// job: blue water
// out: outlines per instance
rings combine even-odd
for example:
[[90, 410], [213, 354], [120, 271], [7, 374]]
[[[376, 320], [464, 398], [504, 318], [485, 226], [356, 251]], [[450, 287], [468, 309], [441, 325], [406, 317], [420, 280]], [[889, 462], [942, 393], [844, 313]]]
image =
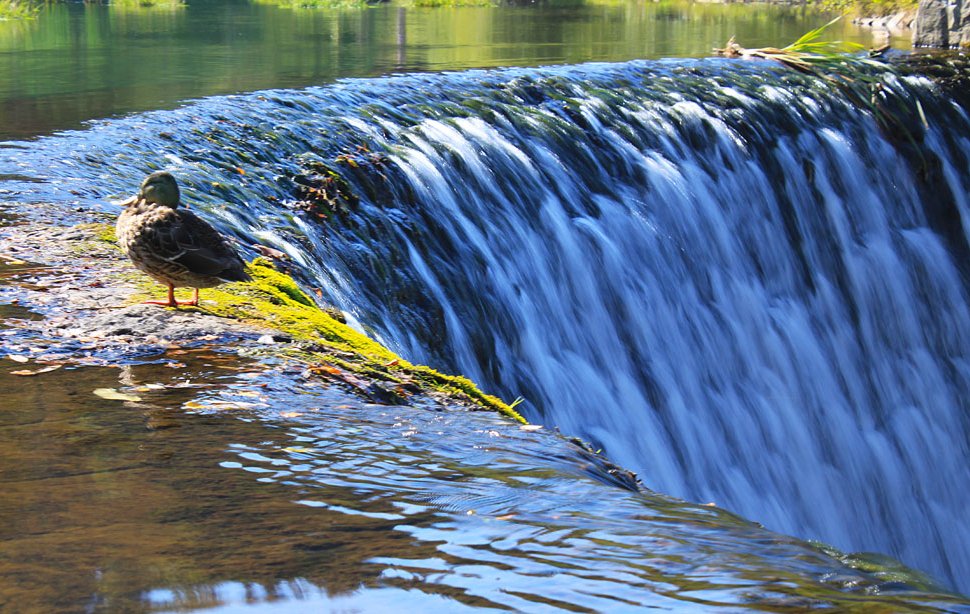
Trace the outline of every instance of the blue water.
[[[892, 124], [830, 83], [764, 65], [691, 60], [411, 76], [342, 82], [332, 87], [204, 100], [179, 110], [143, 115], [40, 141], [30, 152], [11, 150], [24, 172], [51, 180], [44, 186], [6, 182], [15, 198], [75, 200], [86, 207], [128, 194], [148, 170], [170, 168], [187, 184], [184, 193], [227, 231], [289, 252], [303, 280], [372, 334], [406, 357], [463, 373], [507, 399], [523, 396], [526, 417], [590, 441], [657, 491], [699, 502], [711, 501], [775, 530], [844, 548], [888, 553], [965, 592], [970, 571], [968, 420], [970, 331], [966, 272], [970, 118], [923, 80], [886, 74], [877, 78], [896, 110]], [[317, 181], [335, 172], [359, 198], [322, 218], [298, 202], [297, 175]]]

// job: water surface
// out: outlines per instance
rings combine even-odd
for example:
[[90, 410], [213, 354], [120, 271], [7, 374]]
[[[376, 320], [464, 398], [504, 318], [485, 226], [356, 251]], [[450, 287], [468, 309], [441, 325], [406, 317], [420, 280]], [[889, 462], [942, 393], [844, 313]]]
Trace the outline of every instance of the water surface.
[[[784, 45], [832, 17], [807, 8], [757, 4], [712, 5], [683, 2], [618, 3], [565, 6], [545, 5], [528, 7], [408, 9], [384, 5], [354, 10], [293, 10], [229, 0], [191, 2], [182, 8], [128, 9], [97, 4], [61, 3], [45, 6], [36, 21], [0, 23], [0, 138], [23, 138], [77, 126], [82, 121], [131, 111], [165, 108], [187, 98], [271, 88], [322, 84], [341, 77], [378, 75], [392, 72], [628, 60], [637, 58], [704, 57], [734, 34], [745, 46]], [[867, 34], [845, 24], [832, 35], [868, 43]]]
[[[299, 368], [268, 367], [222, 352], [198, 348], [114, 366], [71, 366], [27, 378], [9, 374], [21, 364], [0, 357], [0, 381], [6, 393], [0, 416], [0, 608], [11, 611], [184, 611], [224, 607], [231, 610], [318, 609], [457, 611], [471, 610], [604, 611], [647, 606], [676, 610], [697, 606], [793, 612], [807, 606], [912, 608], [928, 611], [962, 607], [954, 598], [921, 590], [890, 570], [875, 574], [854, 570], [835, 557], [722, 512], [623, 488], [595, 458], [551, 433], [530, 431], [492, 414], [364, 404], [350, 395], [301, 377]], [[107, 400], [92, 393], [97, 388], [115, 389], [138, 400]]]

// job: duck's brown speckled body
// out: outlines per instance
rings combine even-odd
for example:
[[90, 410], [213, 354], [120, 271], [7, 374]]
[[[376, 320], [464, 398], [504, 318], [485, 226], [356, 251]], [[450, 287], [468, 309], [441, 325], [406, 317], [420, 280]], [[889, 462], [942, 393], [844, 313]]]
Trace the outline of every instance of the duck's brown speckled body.
[[[187, 210], [179, 209], [180, 197], [178, 186], [173, 176], [166, 172], [157, 172], [146, 177], [137, 195], [124, 203], [125, 208], [117, 220], [116, 233], [120, 245], [137, 268], [162, 283], [168, 286], [168, 301], [146, 301], [151, 303], [169, 306], [198, 304], [198, 289], [212, 287], [225, 282], [250, 280], [242, 260], [228, 241], [206, 222]], [[195, 289], [193, 301], [177, 302], [174, 297], [174, 287], [191, 287]]]

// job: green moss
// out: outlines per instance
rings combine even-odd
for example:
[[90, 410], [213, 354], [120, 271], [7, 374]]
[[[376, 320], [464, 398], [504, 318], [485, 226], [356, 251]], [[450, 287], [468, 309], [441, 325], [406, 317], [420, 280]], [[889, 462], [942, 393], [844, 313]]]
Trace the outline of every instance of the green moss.
[[94, 236], [95, 240], [116, 245], [117, 241], [114, 224], [104, 223], [92, 223], [90, 224], [84, 224], [78, 227], [81, 228], [85, 228], [90, 230]]
[[[275, 269], [270, 260], [260, 257], [249, 263], [248, 270], [254, 281], [228, 284], [201, 291], [199, 311], [234, 319], [283, 332], [307, 348], [300, 357], [312, 366], [317, 363], [324, 372], [327, 365], [334, 365], [371, 380], [379, 380], [399, 386], [414, 385], [420, 390], [442, 394], [451, 399], [462, 400], [496, 411], [524, 423], [524, 419], [507, 404], [496, 397], [483, 393], [467, 378], [443, 374], [425, 366], [410, 364], [373, 340], [335, 319], [319, 308], [291, 277]], [[153, 298], [164, 299], [164, 288], [151, 283]]]
[[114, 225], [106, 223], [88, 223], [75, 226], [74, 229], [83, 231], [83, 235], [70, 237], [68, 244], [71, 252], [79, 256], [88, 256], [92, 257], [114, 255], [120, 250], [115, 234]]

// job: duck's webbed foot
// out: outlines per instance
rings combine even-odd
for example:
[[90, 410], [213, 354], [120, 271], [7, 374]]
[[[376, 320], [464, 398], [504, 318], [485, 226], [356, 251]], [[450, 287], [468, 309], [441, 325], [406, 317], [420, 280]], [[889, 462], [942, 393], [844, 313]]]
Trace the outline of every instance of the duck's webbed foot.
[[166, 301], [156, 300], [147, 300], [142, 303], [145, 304], [159, 305], [169, 307], [176, 307], [179, 305], [197, 304], [198, 290], [196, 290], [195, 299], [195, 303], [176, 301], [174, 294], [174, 286], [168, 283], [168, 296]]

